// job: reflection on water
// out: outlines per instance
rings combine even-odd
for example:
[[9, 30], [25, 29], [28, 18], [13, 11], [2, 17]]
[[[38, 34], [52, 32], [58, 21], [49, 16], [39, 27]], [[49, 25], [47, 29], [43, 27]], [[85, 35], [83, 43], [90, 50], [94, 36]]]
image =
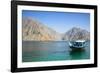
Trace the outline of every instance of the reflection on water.
[[83, 58], [84, 60], [84, 54], [85, 56], [86, 52], [83, 48], [79, 48], [82, 50], [74, 50], [70, 51], [70, 55], [71, 59], [82, 59]]
[[40, 42], [36, 41], [38, 42], [34, 41], [23, 41], [22, 45], [23, 43], [22, 50], [22, 61], [24, 62], [28, 62], [43, 61], [49, 61], [64, 60], [76, 60], [85, 59], [89, 59], [90, 57], [90, 44], [88, 41], [88, 46], [87, 46], [82, 50], [72, 50], [72, 48], [69, 48], [68, 42], [66, 41], [52, 42]]

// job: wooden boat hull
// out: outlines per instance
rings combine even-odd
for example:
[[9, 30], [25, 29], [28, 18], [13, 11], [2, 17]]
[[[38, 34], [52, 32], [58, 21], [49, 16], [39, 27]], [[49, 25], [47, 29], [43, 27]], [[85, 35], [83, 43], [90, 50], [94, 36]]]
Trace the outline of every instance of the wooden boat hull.
[[76, 50], [79, 49], [77, 50], [84, 49], [86, 46], [86, 42], [84, 41], [71, 41], [73, 42], [69, 42], [69, 46], [72, 50]]

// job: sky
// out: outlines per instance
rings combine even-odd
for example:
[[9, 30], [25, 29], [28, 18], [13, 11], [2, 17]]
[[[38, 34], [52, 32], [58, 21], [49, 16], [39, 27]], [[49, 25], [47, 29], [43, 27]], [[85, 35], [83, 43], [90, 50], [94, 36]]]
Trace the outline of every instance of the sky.
[[27, 10], [23, 10], [22, 13], [22, 17], [26, 18], [24, 17], [30, 17], [35, 19], [47, 26], [51, 28], [60, 33], [64, 33], [68, 31], [70, 29], [74, 27], [78, 27], [84, 29], [88, 31], [90, 31], [90, 14], [88, 13], [81, 13], [77, 12], [79, 13], [73, 12], [56, 12], [48, 11], [50, 12], [46, 11], [41, 11]]

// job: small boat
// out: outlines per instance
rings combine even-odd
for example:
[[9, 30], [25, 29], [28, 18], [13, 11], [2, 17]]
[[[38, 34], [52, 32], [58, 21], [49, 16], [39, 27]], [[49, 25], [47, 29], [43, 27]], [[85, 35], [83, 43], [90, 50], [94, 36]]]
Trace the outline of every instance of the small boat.
[[86, 41], [84, 40], [77, 40], [75, 41], [70, 41], [69, 43], [69, 47], [72, 48], [84, 48], [86, 45]]

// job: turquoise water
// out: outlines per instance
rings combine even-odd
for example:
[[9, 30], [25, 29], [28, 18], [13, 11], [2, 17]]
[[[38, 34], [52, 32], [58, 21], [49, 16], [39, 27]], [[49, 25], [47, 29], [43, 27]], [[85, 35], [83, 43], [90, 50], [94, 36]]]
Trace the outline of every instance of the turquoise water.
[[51, 42], [53, 41], [49, 42], [45, 42], [33, 41], [23, 41], [22, 44], [22, 62], [31, 62], [46, 61], [50, 61], [65, 60], [76, 60], [89, 59], [90, 57], [90, 42], [87, 42], [87, 46], [84, 48], [82, 49], [84, 50], [76, 50], [76, 51], [74, 50], [73, 52], [72, 47], [71, 49], [68, 45], [68, 42], [66, 41], [59, 41]]

